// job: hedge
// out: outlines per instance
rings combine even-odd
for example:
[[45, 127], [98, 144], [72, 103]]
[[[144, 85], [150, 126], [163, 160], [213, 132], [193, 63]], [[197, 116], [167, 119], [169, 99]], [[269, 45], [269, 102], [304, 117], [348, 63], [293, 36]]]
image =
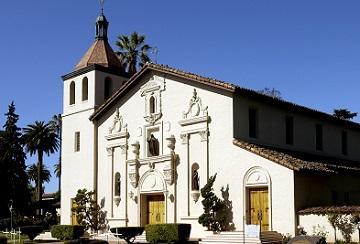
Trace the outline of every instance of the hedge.
[[7, 244], [7, 238], [4, 236], [0, 236], [0, 244]]
[[35, 225], [31, 226], [24, 226], [20, 227], [20, 230], [22, 234], [26, 234], [29, 238], [31, 240], [32, 240], [44, 230], [43, 226], [38, 226]]
[[70, 240], [79, 239], [84, 233], [84, 227], [79, 225], [55, 225], [53, 226], [52, 226], [50, 232], [51, 230], [52, 237], [56, 238], [60, 240]]
[[189, 224], [148, 224], [150, 225], [146, 225], [145, 229], [146, 233], [146, 239], [148, 242], [155, 243], [163, 242], [166, 243], [182, 243], [186, 242], [189, 238], [191, 230], [191, 225]]

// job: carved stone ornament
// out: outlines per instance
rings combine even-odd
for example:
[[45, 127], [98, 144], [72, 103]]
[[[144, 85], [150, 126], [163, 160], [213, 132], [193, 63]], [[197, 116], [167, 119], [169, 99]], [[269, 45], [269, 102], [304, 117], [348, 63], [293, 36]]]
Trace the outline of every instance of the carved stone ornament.
[[123, 130], [127, 128], [127, 124], [125, 124], [123, 123], [123, 119], [119, 112], [119, 108], [117, 108], [116, 111], [115, 116], [113, 120], [113, 123], [111, 127], [109, 127], [109, 134], [113, 134], [122, 132]]
[[202, 103], [201, 99], [202, 98], [198, 97], [196, 89], [194, 89], [192, 98], [191, 98], [189, 102], [189, 106], [187, 110], [183, 112], [183, 119], [187, 119], [196, 117], [201, 116], [207, 116], [208, 112], [207, 110], [208, 108], [207, 106], [203, 106]]
[[163, 171], [165, 181], [170, 185], [173, 184], [174, 178], [174, 169], [168, 168], [164, 168]]
[[114, 201], [117, 207], [118, 205], [119, 207], [120, 200], [121, 202], [121, 197], [119, 196], [114, 196]]
[[155, 163], [154, 162], [150, 162], [148, 163], [149, 169], [150, 170], [148, 171], [153, 172], [155, 168]]
[[201, 141], [207, 141], [208, 139], [209, 131], [207, 130], [202, 130], [204, 131], [200, 131], [199, 134], [201, 138]]
[[[145, 98], [145, 115], [144, 117], [145, 121], [152, 125], [162, 117], [162, 103], [161, 92], [165, 90], [165, 83], [164, 78], [157, 76], [153, 75], [155, 76], [151, 77], [149, 81], [140, 88], [141, 96]], [[151, 111], [151, 97], [153, 100], [153, 111]]]
[[200, 191], [198, 190], [195, 190], [191, 191], [191, 196], [193, 199], [196, 204], [200, 196]]
[[128, 148], [129, 147], [125, 144], [123, 145], [118, 146], [120, 147], [121, 151], [122, 154], [126, 154], [126, 152]]
[[107, 150], [107, 154], [109, 157], [113, 155], [113, 147], [107, 147], [106, 150]]
[[167, 147], [170, 149], [170, 153], [174, 152], [176, 140], [174, 135], [170, 135], [170, 136], [166, 138], [167, 143]]
[[186, 133], [182, 134], [180, 134], [181, 142], [183, 144], [188, 144], [188, 139], [190, 135]]
[[139, 141], [135, 141], [135, 142], [131, 144], [133, 155], [134, 153], [134, 158], [137, 159], [139, 158], [140, 149], [140, 145]]
[[129, 177], [131, 185], [135, 188], [137, 187], [139, 178], [139, 174], [138, 174], [137, 170], [134, 170], [134, 169], [129, 172]]

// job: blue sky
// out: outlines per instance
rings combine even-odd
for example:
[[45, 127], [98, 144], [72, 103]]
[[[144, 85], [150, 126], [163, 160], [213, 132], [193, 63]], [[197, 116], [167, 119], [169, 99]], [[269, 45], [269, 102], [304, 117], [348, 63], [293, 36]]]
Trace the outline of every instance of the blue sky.
[[[118, 34], [130, 34], [133, 30], [146, 35], [148, 43], [159, 48], [157, 62], [202, 75], [234, 83], [247, 88], [258, 90], [266, 87], [278, 89], [284, 99], [329, 113], [335, 108], [345, 107], [352, 111], [360, 112], [359, 96], [360, 84], [360, 1], [350, 0], [299, 0], [295, 1], [283, 0], [230, 0], [226, 1], [192, 0], [171, 1], [167, 0], [105, 0], [105, 14], [110, 22], [109, 41], [113, 45]], [[10, 101], [14, 101], [20, 118], [19, 125], [22, 127], [37, 120], [49, 120], [54, 114], [62, 113], [62, 81], [60, 76], [70, 72], [94, 40], [94, 23], [99, 11], [99, 0], [63, 0], [59, 1], [39, 0], [12, 0], [1, 2], [0, 28], [0, 115], [4, 114]], [[54, 177], [50, 184], [46, 184], [46, 192], [57, 191], [57, 182]], [[57, 154], [45, 160], [49, 168], [56, 162]], [[29, 158], [27, 163], [35, 163], [35, 158]], [[4, 116], [0, 116], [0, 123], [4, 125]], [[354, 120], [360, 122], [360, 117]]]

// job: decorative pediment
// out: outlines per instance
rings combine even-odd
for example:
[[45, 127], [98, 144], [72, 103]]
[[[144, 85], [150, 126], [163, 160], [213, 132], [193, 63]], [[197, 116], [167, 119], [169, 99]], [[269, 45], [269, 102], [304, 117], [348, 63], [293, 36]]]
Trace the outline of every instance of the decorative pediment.
[[208, 122], [209, 118], [208, 113], [208, 108], [207, 106], [203, 106], [201, 98], [198, 95], [196, 89], [193, 90], [193, 95], [190, 100], [186, 111], [183, 111], [182, 116], [183, 119], [179, 121], [180, 125], [184, 126], [204, 122]]
[[149, 81], [140, 88], [141, 96], [145, 98], [145, 115], [144, 117], [145, 121], [152, 125], [162, 117], [162, 109], [161, 92], [165, 90], [165, 83], [164, 78], [155, 75], [151, 77]]
[[126, 137], [128, 137], [127, 126], [127, 124], [123, 122], [123, 117], [120, 115], [119, 110], [117, 107], [113, 121], [112, 126], [109, 127], [108, 134], [109, 135], [105, 136], [107, 140], [111, 140]]
[[265, 172], [260, 168], [255, 168], [253, 169], [247, 173], [247, 175], [245, 178], [246, 182], [246, 185], [265, 185], [269, 184], [269, 181], [267, 176]]
[[140, 88], [141, 96], [145, 96], [149, 93], [151, 93], [157, 91], [163, 91], [165, 88], [165, 84], [164, 79], [158, 76], [155, 75], [151, 77], [149, 81]]
[[203, 106], [202, 103], [201, 99], [202, 98], [198, 97], [196, 89], [194, 89], [192, 98], [190, 99], [189, 104], [187, 111], [184, 111], [183, 114], [183, 119], [187, 119], [202, 116], [207, 116], [208, 112], [207, 110], [208, 108], [207, 106]]

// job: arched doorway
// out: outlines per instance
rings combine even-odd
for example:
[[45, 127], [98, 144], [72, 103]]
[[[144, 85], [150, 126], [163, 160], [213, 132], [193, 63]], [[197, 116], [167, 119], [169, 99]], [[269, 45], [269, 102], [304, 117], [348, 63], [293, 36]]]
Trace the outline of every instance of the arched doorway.
[[141, 226], [145, 226], [147, 224], [159, 224], [167, 222], [167, 212], [166, 183], [163, 177], [159, 171], [153, 170], [154, 171], [149, 171], [144, 174], [139, 181], [140, 197], [140, 211], [139, 209], [140, 216], [140, 220]]
[[246, 224], [259, 225], [261, 231], [271, 230], [271, 182], [269, 174], [263, 169], [259, 167], [252, 167], [246, 174], [244, 178], [245, 213], [246, 219]]

